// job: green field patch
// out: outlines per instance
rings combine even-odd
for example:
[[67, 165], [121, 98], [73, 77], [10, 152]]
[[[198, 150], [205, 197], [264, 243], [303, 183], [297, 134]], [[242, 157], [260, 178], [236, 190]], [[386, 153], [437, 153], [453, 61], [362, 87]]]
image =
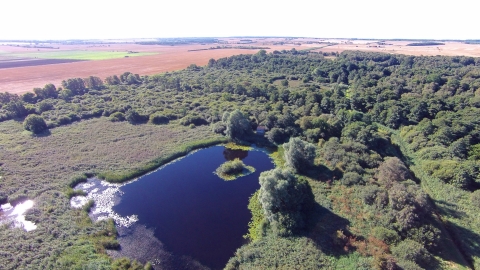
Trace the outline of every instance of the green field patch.
[[17, 53], [7, 54], [11, 57], [26, 58], [55, 59], [60, 59], [83, 60], [103, 60], [120, 58], [131, 57], [153, 55], [157, 53], [139, 52], [120, 52], [98, 51], [50, 51], [48, 52], [41, 52], [21, 53]]

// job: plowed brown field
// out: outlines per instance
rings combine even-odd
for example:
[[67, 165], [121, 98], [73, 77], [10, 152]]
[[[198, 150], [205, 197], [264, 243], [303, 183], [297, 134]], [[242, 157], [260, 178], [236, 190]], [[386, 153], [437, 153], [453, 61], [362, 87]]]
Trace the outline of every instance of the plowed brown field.
[[[0, 92], [7, 92], [20, 94], [30, 91], [35, 87], [42, 87], [48, 83], [53, 83], [58, 87], [64, 79], [79, 77], [97, 76], [103, 78], [128, 71], [134, 73], [142, 75], [149, 75], [183, 69], [192, 64], [201, 66], [206, 65], [211, 58], [215, 59], [240, 54], [251, 54], [256, 53], [258, 49], [249, 50], [245, 49], [222, 49], [198, 51], [188, 51], [218, 46], [220, 44], [168, 46], [127, 44], [121, 43], [86, 45], [54, 45], [57, 49], [44, 49], [0, 46], [0, 51], [20, 53], [35, 52], [39, 51], [43, 52], [65, 50], [122, 51], [153, 52], [158, 54], [154, 55], [104, 60], [87, 61], [36, 66], [29, 66], [0, 69]], [[269, 47], [269, 51], [296, 48], [297, 50], [308, 49], [313, 51], [332, 52], [341, 52], [347, 50], [355, 50], [414, 55], [462, 55], [480, 57], [480, 45], [471, 45], [458, 42], [445, 42], [445, 45], [435, 46], [405, 46], [409, 41], [386, 41], [386, 45], [379, 45], [378, 41], [372, 40], [326, 40], [301, 38], [297, 39], [273, 38], [251, 38], [255, 43], [239, 44], [240, 39], [226, 38], [222, 40], [232, 46], [252, 46]], [[278, 45], [279, 41], [284, 43]]]
[[156, 55], [94, 61], [88, 61], [58, 64], [0, 69], [0, 92], [7, 92], [20, 94], [30, 91], [35, 87], [42, 87], [48, 83], [53, 83], [58, 87], [64, 79], [79, 77], [84, 78], [92, 75], [103, 78], [116, 74], [118, 75], [126, 71], [143, 75], [148, 75], [183, 69], [191, 64], [206, 65], [211, 58], [215, 59], [240, 54], [253, 54], [259, 50], [231, 49], [212, 50], [188, 52], [189, 49], [205, 48], [209, 46], [178, 46], [170, 47], [166, 46], [154, 50], [147, 48], [142, 48], [142, 51], [156, 52], [160, 53]]

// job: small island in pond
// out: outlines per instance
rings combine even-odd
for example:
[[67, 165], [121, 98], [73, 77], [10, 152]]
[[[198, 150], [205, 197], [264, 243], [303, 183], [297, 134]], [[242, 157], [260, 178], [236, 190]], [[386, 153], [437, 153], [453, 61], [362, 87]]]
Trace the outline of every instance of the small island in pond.
[[236, 158], [236, 159], [229, 161], [224, 162], [226, 163], [221, 164], [219, 168], [217, 168], [215, 172], [218, 176], [224, 180], [228, 181], [237, 179], [237, 178], [248, 175], [256, 171], [254, 167], [245, 165], [240, 159]]

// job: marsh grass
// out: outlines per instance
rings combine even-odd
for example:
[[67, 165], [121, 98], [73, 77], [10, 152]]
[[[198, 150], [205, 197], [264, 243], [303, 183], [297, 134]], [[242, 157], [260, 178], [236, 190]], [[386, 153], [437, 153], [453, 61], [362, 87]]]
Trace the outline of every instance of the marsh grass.
[[66, 192], [65, 191], [67, 197], [70, 199], [76, 196], [85, 196], [88, 194], [85, 191], [81, 190], [75, 190], [69, 187]]
[[221, 143], [225, 142], [225, 138], [216, 138], [212, 139], [207, 139], [198, 141], [183, 145], [176, 149], [171, 153], [166, 154], [158, 158], [156, 158], [144, 165], [129, 171], [118, 173], [107, 171], [98, 173], [98, 177], [112, 183], [118, 183], [128, 181], [145, 174], [159, 167], [185, 155], [194, 150], [211, 146]]
[[241, 145], [231, 142], [227, 143], [224, 147], [232, 150], [236, 150], [251, 151], [253, 148], [251, 146], [247, 145]]
[[285, 163], [284, 155], [284, 151], [283, 146], [278, 146], [278, 148], [273, 150], [269, 151], [269, 155], [272, 159], [274, 163], [277, 167], [284, 167]]
[[[75, 122], [69, 125], [51, 129], [51, 135], [39, 137], [25, 134], [21, 122], [12, 120], [0, 123], [0, 157], [1, 169], [0, 190], [11, 200], [34, 199], [34, 207], [27, 212], [26, 219], [36, 223], [38, 229], [28, 232], [18, 229], [13, 230], [6, 226], [0, 226], [0, 241], [2, 245], [0, 257], [0, 264], [7, 269], [29, 269], [33, 264], [40, 269], [82, 269], [82, 264], [92, 261], [100, 263], [108, 262], [109, 258], [101, 254], [93, 255], [96, 251], [104, 252], [94, 233], [104, 230], [103, 225], [92, 222], [84, 210], [71, 208], [69, 198], [75, 194], [71, 187], [85, 180], [87, 176], [97, 174], [101, 172], [115, 180], [122, 181], [140, 173], [156, 167], [190, 151], [224, 141], [223, 137], [213, 133], [209, 126], [199, 126], [194, 129], [173, 124], [165, 125], [132, 125], [126, 122], [111, 122], [105, 117]], [[104, 239], [105, 244], [111, 242]]]

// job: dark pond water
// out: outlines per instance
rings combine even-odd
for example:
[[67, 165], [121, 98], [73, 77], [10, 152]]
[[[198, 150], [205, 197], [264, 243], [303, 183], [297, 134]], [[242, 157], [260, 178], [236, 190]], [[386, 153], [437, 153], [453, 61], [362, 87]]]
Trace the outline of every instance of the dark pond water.
[[[198, 151], [153, 173], [142, 177], [137, 181], [121, 187], [122, 194], [120, 202], [112, 209], [123, 216], [138, 215], [139, 223], [153, 229], [155, 237], [164, 243], [166, 249], [176, 255], [183, 255], [191, 257], [206, 266], [216, 269], [223, 268], [227, 261], [244, 242], [243, 236], [248, 230], [248, 225], [251, 215], [247, 207], [249, 198], [259, 187], [258, 179], [260, 172], [272, 169], [274, 166], [266, 153], [259, 151], [234, 151], [226, 149], [222, 146], [216, 146]], [[233, 181], [224, 181], [213, 173], [220, 164], [236, 157], [241, 158], [245, 164], [256, 168], [256, 172]]]

